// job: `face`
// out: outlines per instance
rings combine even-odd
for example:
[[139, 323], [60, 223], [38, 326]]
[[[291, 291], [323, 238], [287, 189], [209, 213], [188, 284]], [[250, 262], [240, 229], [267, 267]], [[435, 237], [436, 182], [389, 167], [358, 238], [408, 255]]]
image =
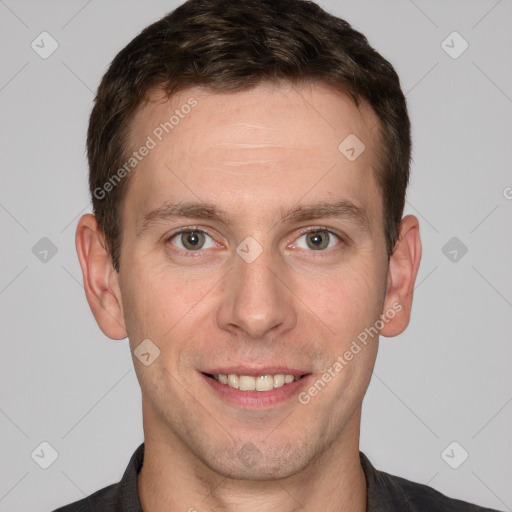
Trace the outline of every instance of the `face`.
[[[146, 356], [148, 366], [133, 358], [142, 390], [146, 435], [170, 439], [190, 458], [225, 476], [258, 480], [294, 475], [334, 450], [357, 446], [361, 404], [375, 362], [378, 335], [362, 343], [361, 333], [375, 326], [389, 304], [388, 261], [386, 255], [381, 194], [375, 179], [378, 137], [377, 118], [368, 106], [357, 107], [347, 98], [319, 85], [302, 87], [261, 85], [249, 91], [231, 94], [213, 94], [191, 88], [167, 100], [154, 96], [140, 109], [132, 124], [131, 145], [137, 149], [151, 139], [155, 144], [139, 162], [129, 184], [123, 207], [123, 233], [119, 277], [120, 303], [132, 351], [148, 338], [160, 351], [158, 357]], [[351, 150], [338, 147], [352, 133], [366, 146], [354, 161]], [[360, 350], [347, 357], [355, 339]], [[173, 116], [171, 128], [161, 126]]]

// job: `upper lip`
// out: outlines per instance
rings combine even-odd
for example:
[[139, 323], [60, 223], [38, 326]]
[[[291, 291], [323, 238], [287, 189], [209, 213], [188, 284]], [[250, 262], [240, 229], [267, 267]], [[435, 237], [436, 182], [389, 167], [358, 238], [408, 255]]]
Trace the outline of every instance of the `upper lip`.
[[243, 366], [232, 366], [228, 367], [218, 367], [208, 370], [201, 371], [203, 374], [216, 375], [222, 374], [226, 375], [233, 374], [238, 375], [253, 376], [255, 377], [265, 375], [273, 375], [282, 374], [287, 375], [302, 376], [310, 373], [307, 370], [289, 367], [277, 366], [253, 367]]

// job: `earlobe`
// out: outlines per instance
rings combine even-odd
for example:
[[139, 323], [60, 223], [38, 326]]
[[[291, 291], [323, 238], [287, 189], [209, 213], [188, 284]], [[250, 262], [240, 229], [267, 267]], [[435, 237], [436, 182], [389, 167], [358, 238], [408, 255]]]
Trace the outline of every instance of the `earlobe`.
[[99, 227], [94, 215], [88, 214], [81, 217], [77, 227], [75, 239], [78, 256], [82, 270], [85, 293], [90, 307], [97, 322], [103, 333], [113, 339], [121, 339], [127, 336], [118, 281], [118, 276], [114, 268], [104, 240], [104, 236]]
[[400, 229], [400, 235], [389, 263], [387, 288], [383, 314], [386, 318], [383, 327], [380, 331], [381, 335], [389, 337], [395, 336], [403, 332], [409, 323], [412, 305], [414, 287], [421, 258], [421, 244], [419, 232], [419, 223], [416, 217], [410, 215], [403, 218]]

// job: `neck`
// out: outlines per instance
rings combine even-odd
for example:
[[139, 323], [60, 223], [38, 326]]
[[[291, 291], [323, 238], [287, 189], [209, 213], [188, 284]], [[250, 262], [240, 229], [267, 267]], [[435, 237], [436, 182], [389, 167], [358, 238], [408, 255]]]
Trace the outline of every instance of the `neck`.
[[145, 443], [144, 464], [138, 478], [138, 488], [141, 504], [145, 512], [166, 512], [171, 509], [193, 512], [212, 512], [220, 510], [228, 512], [245, 512], [272, 511], [287, 512], [309, 510], [321, 510], [325, 512], [364, 512], [366, 508], [366, 482], [359, 458], [359, 438], [360, 412], [345, 427], [340, 437], [302, 471], [286, 478], [266, 481], [239, 480], [226, 477], [214, 471], [198, 458], [174, 435], [167, 430], [163, 432], [148, 426], [147, 416], [144, 417]]

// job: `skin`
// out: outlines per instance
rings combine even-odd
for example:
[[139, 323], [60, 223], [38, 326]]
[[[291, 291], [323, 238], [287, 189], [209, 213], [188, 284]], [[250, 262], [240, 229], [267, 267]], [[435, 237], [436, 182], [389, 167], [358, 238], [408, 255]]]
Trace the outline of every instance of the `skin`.
[[[93, 215], [83, 215], [78, 226], [76, 240], [88, 302], [103, 333], [116, 340], [128, 336], [132, 352], [147, 337], [160, 349], [160, 355], [147, 367], [134, 357], [134, 364], [141, 387], [145, 438], [145, 463], [137, 481], [142, 507], [149, 512], [169, 510], [284, 511], [300, 510], [359, 511], [366, 510], [366, 482], [359, 461], [359, 436], [362, 401], [370, 380], [378, 348], [377, 335], [305, 406], [294, 396], [283, 402], [258, 409], [242, 407], [227, 402], [205, 382], [202, 370], [237, 365], [252, 367], [283, 365], [308, 372], [306, 391], [345, 352], [364, 329], [374, 325], [381, 314], [395, 308], [395, 313], [381, 328], [380, 334], [390, 337], [403, 332], [409, 321], [414, 283], [421, 256], [418, 220], [410, 215], [402, 219], [400, 239], [389, 262], [386, 254], [381, 193], [375, 178], [379, 137], [377, 117], [368, 105], [355, 106], [350, 99], [319, 84], [300, 86], [263, 84], [249, 91], [230, 94], [213, 94], [194, 87], [167, 99], [156, 93], [139, 110], [132, 123], [131, 144], [137, 149], [155, 128], [192, 96], [199, 104], [143, 159], [132, 176], [122, 210], [123, 230], [119, 275], [114, 269]], [[226, 224], [215, 219], [167, 218], [144, 223], [145, 216], [163, 205], [179, 201], [211, 204], [225, 212]], [[364, 213], [364, 224], [350, 216], [279, 220], [280, 213], [294, 207], [348, 201]], [[172, 237], [180, 229], [193, 227], [207, 233], [205, 249], [187, 251], [180, 235]], [[337, 147], [352, 132], [365, 144], [366, 150], [351, 163]], [[249, 264], [235, 250], [249, 235], [258, 242], [264, 251]], [[330, 242], [326, 249], [311, 249], [303, 231], [311, 227]]]

